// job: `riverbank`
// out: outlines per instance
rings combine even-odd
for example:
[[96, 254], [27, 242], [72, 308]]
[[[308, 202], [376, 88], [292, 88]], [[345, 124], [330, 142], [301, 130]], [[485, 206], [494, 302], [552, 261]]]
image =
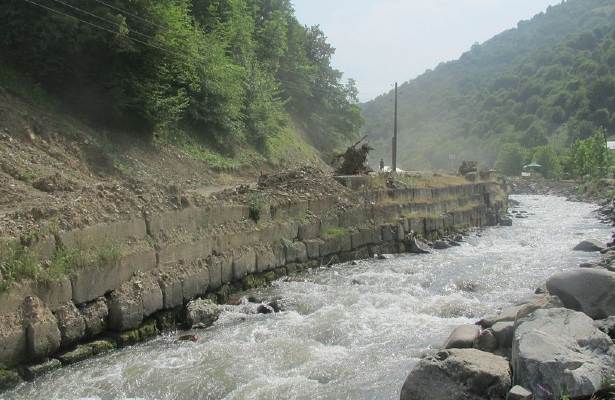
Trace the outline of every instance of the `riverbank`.
[[[615, 396], [615, 348], [612, 343], [615, 338], [615, 298], [615, 249], [598, 240], [585, 240], [575, 247], [576, 251], [603, 253], [597, 261], [581, 263], [580, 268], [552, 275], [536, 292], [535, 296], [473, 324], [457, 327], [445, 342], [442, 349], [424, 357], [405, 380], [401, 396], [402, 400], [432, 400], [456, 398], [489, 399], [611, 399]], [[603, 222], [613, 222], [612, 202], [597, 210]]]
[[[496, 181], [387, 190], [369, 182], [353, 191], [328, 178], [298, 170], [286, 175], [262, 178], [258, 189], [241, 188], [215, 196], [219, 202], [215, 207], [198, 207], [187, 204], [175, 211], [156, 215], [144, 214], [142, 219], [67, 232], [53, 232], [26, 246], [33, 258], [41, 259], [42, 264], [59, 253], [80, 255], [69, 260], [82, 260], [85, 253], [96, 255], [83, 265], [75, 264], [55, 281], [25, 281], [12, 283], [0, 296], [0, 309], [4, 323], [0, 331], [0, 361], [8, 366], [20, 366], [15, 370], [4, 370], [8, 387], [22, 377], [30, 380], [62, 365], [69, 365], [118, 346], [125, 346], [154, 337], [158, 332], [178, 326], [206, 324], [211, 320], [210, 305], [233, 302], [233, 293], [265, 284], [288, 274], [350, 260], [369, 258], [379, 254], [421, 250], [420, 238], [435, 239], [470, 227], [496, 224], [506, 205], [506, 195]], [[195, 299], [207, 300], [190, 309], [190, 302]], [[114, 239], [113, 252], [104, 244]]]

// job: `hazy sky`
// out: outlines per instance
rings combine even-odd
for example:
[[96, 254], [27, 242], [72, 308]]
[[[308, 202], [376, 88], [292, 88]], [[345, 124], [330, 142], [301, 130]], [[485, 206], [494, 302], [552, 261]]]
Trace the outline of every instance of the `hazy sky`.
[[301, 23], [309, 25], [320, 25], [336, 50], [334, 65], [345, 73], [345, 77], [357, 80], [361, 100], [365, 101], [389, 90], [395, 80], [402, 82], [412, 79], [441, 62], [456, 59], [475, 42], [482, 43], [502, 31], [515, 27], [518, 21], [528, 19], [552, 5], [561, 3], [561, 0], [293, 0], [297, 15]]

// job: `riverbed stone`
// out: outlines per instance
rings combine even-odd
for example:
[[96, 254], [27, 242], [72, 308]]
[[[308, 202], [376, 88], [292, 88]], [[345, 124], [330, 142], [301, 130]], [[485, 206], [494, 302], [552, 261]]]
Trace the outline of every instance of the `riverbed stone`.
[[21, 377], [17, 371], [9, 369], [0, 368], [0, 392], [12, 389], [21, 383], [22, 381]]
[[607, 248], [606, 244], [597, 240], [593, 239], [589, 239], [581, 242], [576, 246], [575, 246], [573, 250], [577, 251], [590, 252], [599, 252]]
[[514, 332], [515, 323], [510, 321], [508, 322], [497, 322], [490, 328], [497, 340], [499, 347], [503, 349], [509, 349], [512, 347], [512, 343]]
[[505, 398], [511, 385], [511, 372], [509, 364], [505, 358], [489, 353], [473, 349], [451, 349], [438, 352], [436, 355], [423, 358], [411, 372], [404, 384], [400, 396], [400, 400], [439, 400], [462, 399], [466, 400], [501, 399]]
[[484, 329], [486, 330], [481, 330], [480, 334], [475, 338], [473, 345], [474, 348], [483, 351], [492, 353], [498, 349], [498, 341], [494, 333], [491, 329]]
[[85, 332], [86, 336], [91, 337], [96, 336], [107, 329], [108, 309], [105, 298], [101, 297], [91, 302], [81, 306], [80, 308], [80, 312], [83, 317], [85, 324]]
[[603, 270], [585, 269], [580, 269], [558, 273], [551, 277], [547, 282], [547, 288], [549, 292], [559, 297], [566, 308], [583, 312], [594, 319], [603, 319], [615, 314], [615, 273]]
[[213, 325], [218, 318], [221, 312], [220, 307], [210, 300], [204, 299], [197, 299], [199, 300], [194, 300], [189, 303], [186, 308], [186, 320], [189, 326], [203, 328]]
[[66, 352], [58, 356], [58, 358], [63, 365], [68, 365], [76, 363], [84, 360], [89, 358], [93, 356], [93, 351], [91, 347], [87, 345], [78, 345], [74, 350]]
[[48, 373], [57, 369], [61, 368], [62, 364], [58, 359], [53, 359], [53, 358], [37, 364], [28, 365], [21, 368], [22, 373], [25, 379], [30, 381], [38, 378]]
[[458, 327], [451, 333], [449, 337], [444, 344], [444, 349], [459, 348], [473, 348], [474, 342], [480, 333], [480, 327], [476, 325], [463, 325]]
[[515, 374], [515, 383], [537, 393], [545, 388], [552, 393], [554, 398], [559, 398], [565, 394], [573, 398], [584, 396], [590, 396], [601, 387], [603, 378], [614, 373], [615, 360], [612, 341], [606, 334], [598, 330], [588, 316], [580, 312], [563, 308], [539, 309], [520, 320], [514, 334], [512, 354], [512, 363]]
[[61, 347], [67, 347], [75, 343], [83, 337], [85, 336], [86, 325], [83, 317], [72, 301], [62, 306], [56, 310], [55, 315], [57, 319], [61, 335]]
[[533, 400], [533, 393], [523, 387], [518, 385], [516, 385], [510, 390], [506, 398], [506, 400]]
[[56, 317], [53, 314], [39, 298], [34, 296], [28, 296], [24, 301], [24, 318], [26, 329], [26, 342], [29, 355], [34, 359], [42, 359], [54, 353], [60, 348], [61, 340], [61, 335]]

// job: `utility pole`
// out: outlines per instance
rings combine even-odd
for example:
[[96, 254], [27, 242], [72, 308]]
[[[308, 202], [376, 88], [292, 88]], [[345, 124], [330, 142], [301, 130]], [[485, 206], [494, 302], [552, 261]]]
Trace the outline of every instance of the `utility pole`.
[[398, 124], [398, 85], [396, 81], [395, 86], [395, 95], [394, 118], [394, 133], [392, 143], [392, 170], [395, 175], [397, 171], [397, 146]]

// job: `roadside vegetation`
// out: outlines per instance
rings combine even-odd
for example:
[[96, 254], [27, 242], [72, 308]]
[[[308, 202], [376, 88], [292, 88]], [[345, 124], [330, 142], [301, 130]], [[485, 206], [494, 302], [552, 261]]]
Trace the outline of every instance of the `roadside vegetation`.
[[66, 1], [35, 0], [31, 2], [9, 0], [0, 13], [0, 86], [15, 95], [22, 96], [39, 106], [55, 103], [97, 126], [164, 143], [180, 142], [189, 153], [199, 153], [190, 144], [211, 150], [198, 155], [215, 166], [232, 169], [237, 152], [255, 153], [266, 159], [280, 159], [274, 146], [295, 126], [309, 133], [308, 141], [318, 149], [329, 151], [356, 137], [362, 121], [357, 103], [357, 92], [353, 80], [344, 81], [341, 73], [330, 65], [334, 51], [319, 28], [303, 26], [297, 21], [290, 0], [181, 0], [170, 2], [152, 2], [148, 0]]

